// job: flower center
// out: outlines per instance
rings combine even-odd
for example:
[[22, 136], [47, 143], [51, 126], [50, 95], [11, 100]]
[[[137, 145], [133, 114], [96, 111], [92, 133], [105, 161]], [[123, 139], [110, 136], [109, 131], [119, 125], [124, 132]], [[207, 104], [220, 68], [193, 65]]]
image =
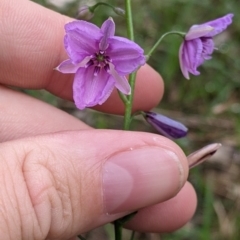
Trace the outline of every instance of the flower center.
[[91, 56], [91, 58], [86, 65], [86, 67], [94, 66], [94, 76], [97, 76], [102, 69], [103, 69], [108, 72], [110, 68], [109, 65], [109, 64], [111, 61], [111, 59], [106, 55], [105, 51], [100, 51], [97, 53], [94, 54], [96, 55]]

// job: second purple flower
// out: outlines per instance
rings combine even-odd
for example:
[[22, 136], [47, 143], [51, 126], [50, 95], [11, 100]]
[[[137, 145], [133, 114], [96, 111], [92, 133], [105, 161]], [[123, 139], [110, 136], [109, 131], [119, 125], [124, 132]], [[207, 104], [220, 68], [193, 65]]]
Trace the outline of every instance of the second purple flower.
[[80, 109], [82, 109], [104, 103], [110, 95], [115, 87], [124, 94], [131, 94], [131, 88], [125, 76], [135, 71], [146, 62], [143, 49], [135, 43], [125, 38], [114, 36], [115, 30], [115, 25], [113, 20], [110, 18], [104, 22], [100, 28], [93, 24], [85, 21], [74, 21], [65, 25], [66, 34], [64, 40], [64, 45], [69, 57], [69, 59], [62, 62], [56, 69], [57, 70], [63, 73], [75, 73], [75, 76], [73, 86], [73, 96], [76, 106]]
[[214, 46], [213, 37], [218, 34], [225, 30], [232, 22], [233, 14], [227, 14], [227, 15], [209, 22], [204, 23], [199, 25], [195, 25], [191, 27], [186, 35], [184, 40], [180, 47], [179, 54], [179, 58], [181, 70], [185, 78], [189, 80], [189, 73], [196, 75], [200, 74], [197, 69], [205, 60], [211, 59], [211, 55], [214, 50]]

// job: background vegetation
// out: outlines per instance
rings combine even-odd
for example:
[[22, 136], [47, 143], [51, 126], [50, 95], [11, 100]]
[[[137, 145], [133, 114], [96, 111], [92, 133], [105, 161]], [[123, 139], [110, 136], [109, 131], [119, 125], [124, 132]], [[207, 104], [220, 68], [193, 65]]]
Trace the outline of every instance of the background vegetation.
[[[191, 171], [189, 179], [196, 188], [199, 202], [197, 211], [192, 221], [180, 230], [174, 233], [161, 235], [161, 239], [168, 240], [173, 239], [226, 240], [230, 239], [235, 240], [240, 239], [240, 142], [240, 97], [239, 93], [240, 85], [240, 16], [239, 12], [240, 4], [239, 0], [164, 0], [158, 1], [134, 0], [133, 3], [136, 40], [147, 51], [157, 39], [166, 31], [175, 30], [187, 31], [191, 25], [211, 20], [231, 12], [235, 14], [234, 23], [222, 34], [215, 38], [218, 50], [214, 52], [212, 60], [206, 62], [200, 69], [201, 75], [197, 77], [192, 76], [190, 81], [185, 80], [180, 72], [178, 60], [178, 50], [181, 40], [178, 36], [167, 37], [148, 63], [161, 73], [165, 81], [165, 94], [161, 103], [156, 110], [181, 121], [189, 127], [189, 134], [185, 139], [177, 141], [187, 154], [211, 142], [221, 142], [223, 146], [218, 153], [208, 162]], [[79, 112], [73, 104], [57, 98], [43, 91], [27, 91], [27, 93], [50, 103], [82, 119], [92, 126], [99, 128], [121, 128], [122, 121], [121, 117], [109, 116], [88, 110]], [[109, 16], [113, 17], [117, 25], [118, 35], [126, 36], [126, 32], [124, 18], [118, 16], [109, 9], [101, 6], [91, 21], [99, 25]], [[75, 17], [79, 6], [83, 1], [73, 1], [62, 7], [58, 7], [45, 0], [34, 0], [40, 4], [69, 16]], [[141, 119], [137, 119], [132, 127], [136, 130], [145, 131], [154, 131], [145, 124]], [[106, 239], [111, 238], [111, 231], [107, 226], [102, 234], [94, 238], [94, 234], [88, 233], [88, 239]], [[159, 239], [159, 235], [151, 234], [138, 234], [137, 239]], [[123, 0], [104, 1], [123, 8]], [[90, 6], [95, 1], [86, 1]]]

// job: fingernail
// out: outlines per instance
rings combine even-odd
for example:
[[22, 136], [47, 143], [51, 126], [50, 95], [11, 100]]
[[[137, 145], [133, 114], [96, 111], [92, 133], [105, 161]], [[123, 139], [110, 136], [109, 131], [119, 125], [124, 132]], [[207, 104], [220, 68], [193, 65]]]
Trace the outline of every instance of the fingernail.
[[209, 159], [212, 155], [216, 153], [216, 152], [222, 145], [219, 143], [212, 143], [214, 144], [210, 144], [194, 152], [188, 156], [187, 156], [189, 167], [190, 168], [192, 168], [196, 166]]
[[105, 211], [106, 213], [111, 214], [129, 211], [133, 211], [146, 206], [156, 203], [160, 201], [164, 201], [175, 195], [182, 186], [184, 181], [184, 174], [182, 165], [176, 154], [168, 150], [158, 147], [146, 147], [144, 148], [134, 149], [130, 151], [121, 152], [108, 159], [104, 165], [103, 170], [103, 196]]

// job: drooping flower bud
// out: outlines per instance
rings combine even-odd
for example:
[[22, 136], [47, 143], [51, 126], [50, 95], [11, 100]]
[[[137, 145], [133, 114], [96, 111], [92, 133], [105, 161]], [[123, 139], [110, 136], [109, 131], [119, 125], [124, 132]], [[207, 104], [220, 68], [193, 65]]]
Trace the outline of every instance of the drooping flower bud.
[[121, 16], [124, 16], [125, 14], [125, 10], [119, 7], [114, 7], [113, 9], [115, 13]]
[[87, 21], [91, 19], [92, 19], [92, 18], [94, 15], [94, 13], [92, 12], [90, 7], [86, 5], [81, 6], [78, 10], [77, 17], [77, 19], [83, 20], [87, 20]]
[[152, 112], [144, 112], [144, 116], [147, 122], [155, 128], [158, 132], [167, 137], [176, 139], [181, 138], [186, 136], [188, 131], [187, 127], [183, 125], [183, 124], [179, 122], [169, 118], [163, 115]]

